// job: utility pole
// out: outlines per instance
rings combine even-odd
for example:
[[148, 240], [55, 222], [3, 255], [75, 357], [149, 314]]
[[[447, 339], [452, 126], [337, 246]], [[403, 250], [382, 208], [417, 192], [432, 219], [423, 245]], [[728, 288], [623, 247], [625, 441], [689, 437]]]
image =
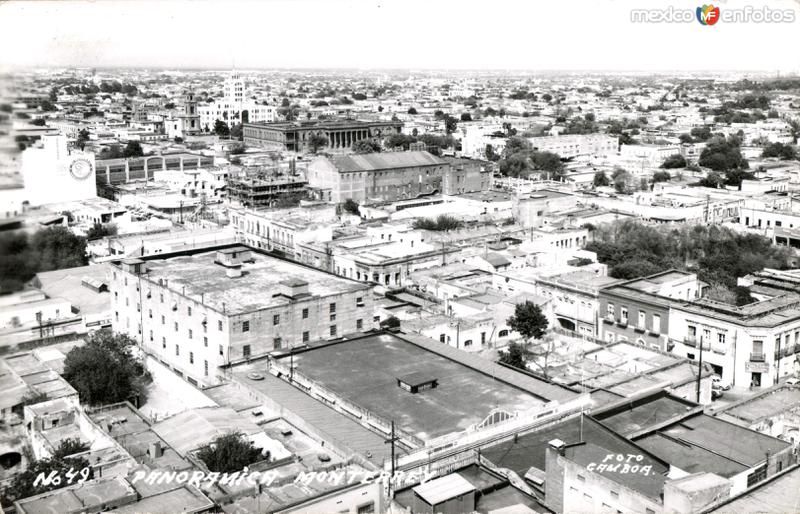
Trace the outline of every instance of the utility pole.
[[700, 403], [701, 391], [701, 381], [703, 369], [703, 339], [702, 334], [699, 339], [700, 348], [699, 359], [699, 366], [697, 380], [696, 389], [697, 403]]
[[391, 444], [391, 473], [389, 481], [389, 487], [391, 490], [392, 480], [394, 480], [396, 468], [395, 470], [395, 442], [401, 439], [396, 435], [395, 428], [395, 423], [392, 419], [391, 424], [391, 435], [390, 439], [384, 441], [384, 444]]

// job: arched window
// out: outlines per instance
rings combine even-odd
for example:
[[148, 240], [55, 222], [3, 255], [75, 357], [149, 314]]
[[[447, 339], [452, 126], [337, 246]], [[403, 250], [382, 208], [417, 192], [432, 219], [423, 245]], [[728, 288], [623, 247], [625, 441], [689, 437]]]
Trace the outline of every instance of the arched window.
[[509, 333], [509, 331], [504, 329], [504, 330], [499, 331], [498, 337], [507, 337]]

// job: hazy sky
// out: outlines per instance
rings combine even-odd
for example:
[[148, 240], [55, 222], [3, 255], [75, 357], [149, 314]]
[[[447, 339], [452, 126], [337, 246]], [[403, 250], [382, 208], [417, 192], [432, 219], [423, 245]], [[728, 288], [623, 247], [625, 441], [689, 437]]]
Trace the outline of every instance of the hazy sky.
[[303, 0], [225, 1], [199, 0], [81, 1], [52, 2], [8, 1], [0, 4], [0, 66], [41, 65], [96, 67], [115, 66], [208, 67], [212, 68], [305, 67], [502, 69], [691, 70], [765, 70], [800, 71], [800, 3], [786, 0], [752, 1], [731, 0], [714, 4], [723, 9], [750, 7], [794, 10], [797, 21], [790, 23], [721, 23], [706, 27], [694, 20], [690, 23], [631, 23], [630, 10], [645, 7], [694, 9], [702, 2], [638, 0], [561, 1], [519, 0]]

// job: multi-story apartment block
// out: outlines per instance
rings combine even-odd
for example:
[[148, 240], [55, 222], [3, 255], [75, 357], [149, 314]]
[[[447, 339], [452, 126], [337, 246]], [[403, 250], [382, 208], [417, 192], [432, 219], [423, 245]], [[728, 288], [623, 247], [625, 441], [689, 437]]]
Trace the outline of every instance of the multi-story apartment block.
[[269, 256], [244, 246], [229, 246], [205, 251], [111, 262], [111, 283], [113, 314], [112, 326], [115, 331], [125, 333], [139, 341], [143, 351], [153, 356], [195, 385], [201, 387], [217, 384], [217, 366], [266, 355], [272, 351], [300, 347], [310, 342], [339, 338], [344, 334], [364, 331], [373, 327], [371, 284], [360, 283]]
[[710, 364], [724, 381], [740, 387], [770, 387], [800, 368], [800, 277], [795, 273], [765, 271], [746, 278], [742, 284], [750, 286], [751, 293], [760, 300], [744, 306], [729, 305], [705, 299], [672, 306], [669, 323], [670, 340], [675, 344], [674, 352], [697, 360], [702, 349], [704, 362]]
[[197, 112], [199, 118], [200, 128], [206, 132], [213, 131], [217, 120], [224, 121], [229, 127], [238, 124], [250, 122], [271, 122], [275, 120], [276, 110], [274, 106], [263, 105], [244, 97], [245, 82], [238, 73], [232, 73], [229, 78], [225, 80], [223, 88], [224, 96], [210, 103], [198, 105]]
[[696, 275], [676, 270], [668, 270], [657, 274], [612, 285], [601, 289], [599, 295], [599, 316], [602, 320], [599, 337], [606, 341], [630, 341], [645, 346], [663, 351], [671, 350], [669, 335], [670, 308], [674, 304], [693, 300], [701, 295], [703, 283], [698, 280]]
[[618, 150], [619, 142], [618, 137], [601, 134], [585, 134], [583, 135], [565, 135], [528, 138], [531, 143], [534, 150], [541, 151], [546, 151], [558, 154], [562, 158], [572, 158], [580, 156], [604, 156], [616, 154]]

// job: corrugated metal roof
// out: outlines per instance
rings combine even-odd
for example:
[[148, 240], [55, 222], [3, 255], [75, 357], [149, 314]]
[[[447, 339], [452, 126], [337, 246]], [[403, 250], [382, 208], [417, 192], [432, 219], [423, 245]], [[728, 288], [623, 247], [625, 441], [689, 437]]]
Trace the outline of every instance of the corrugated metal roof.
[[458, 474], [454, 473], [425, 483], [413, 488], [413, 491], [430, 505], [434, 506], [456, 497], [475, 491], [475, 487], [468, 481]]
[[353, 172], [421, 166], [442, 165], [447, 164], [447, 162], [425, 151], [410, 151], [406, 152], [393, 152], [334, 156], [329, 159], [339, 172]]

